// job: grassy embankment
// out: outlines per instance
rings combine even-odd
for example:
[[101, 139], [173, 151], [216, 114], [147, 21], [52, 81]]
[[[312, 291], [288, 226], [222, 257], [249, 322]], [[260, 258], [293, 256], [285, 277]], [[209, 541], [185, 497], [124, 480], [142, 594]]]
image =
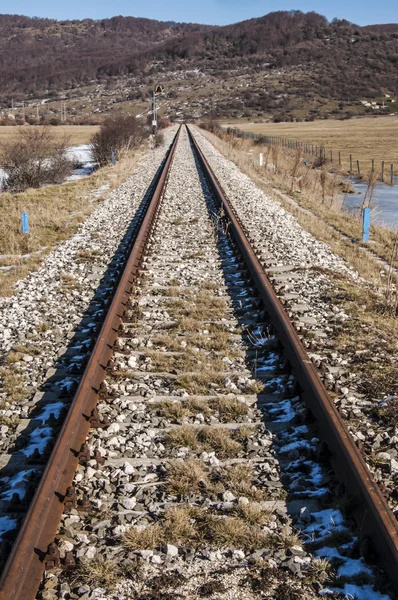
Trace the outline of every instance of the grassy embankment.
[[[336, 196], [336, 179], [327, 175], [324, 185], [326, 198], [322, 199], [322, 170], [297, 166], [297, 156], [281, 153], [273, 156], [268, 148], [255, 145], [250, 141], [231, 137], [222, 132], [220, 136], [201, 130], [219, 151], [230, 159], [262, 189], [296, 217], [299, 224], [316, 238], [328, 244], [334, 253], [342, 257], [355, 268], [362, 278], [357, 281], [348, 276], [329, 271], [329, 276], [335, 285], [330, 291], [330, 301], [351, 317], [329, 334], [328, 346], [343, 352], [361, 353], [353, 369], [361, 376], [361, 390], [367, 399], [373, 401], [372, 410], [377, 418], [385, 418], [375, 399], [387, 396], [398, 396], [398, 383], [396, 361], [398, 354], [398, 277], [397, 234], [389, 230], [376, 227], [371, 228], [371, 242], [368, 246], [389, 263], [390, 268], [383, 268], [361, 244], [361, 224], [358, 219], [343, 212]], [[267, 161], [277, 163], [277, 169], [259, 167], [259, 152], [264, 152]], [[398, 409], [398, 400], [393, 400], [390, 407], [393, 411]], [[381, 138], [378, 145], [383, 145]]]
[[[97, 198], [92, 192], [108, 183], [111, 187], [104, 192], [103, 196], [128, 178], [142, 154], [142, 149], [122, 158], [115, 166], [106, 166], [96, 171], [90, 176], [83, 179], [58, 186], [49, 186], [38, 189], [30, 189], [25, 192], [17, 194], [4, 193], [0, 194], [0, 266], [14, 265], [13, 270], [0, 272], [0, 296], [12, 295], [12, 285], [41, 263], [45, 254], [51, 250], [54, 245], [72, 236], [80, 225], [94, 210], [103, 197]], [[88, 142], [95, 128], [79, 127], [55, 127], [55, 131], [61, 135], [71, 130], [71, 144], [80, 144]], [[21, 234], [21, 212], [28, 212], [29, 216], [30, 234]], [[21, 255], [36, 252], [45, 248], [42, 253], [33, 254], [29, 259], [17, 258]], [[0, 141], [2, 129], [17, 129], [1, 127], [0, 132]]]
[[[216, 147], [230, 158], [260, 186], [267, 192], [275, 195], [275, 189], [289, 196], [294, 202], [289, 202], [288, 198], [277, 197], [287, 210], [294, 213], [300, 223], [318, 238], [331, 244], [335, 252], [347, 258], [365, 278], [380, 283], [380, 266], [361, 250], [367, 246], [358, 241], [354, 244], [349, 240], [362, 240], [362, 223], [356, 216], [347, 214], [343, 209], [344, 193], [350, 192], [350, 186], [345, 184], [341, 178], [329, 176], [327, 164], [321, 169], [314, 169], [300, 161], [301, 155], [296, 151], [284, 151], [278, 146], [272, 148], [268, 146], [258, 145], [247, 139], [239, 139], [223, 133], [221, 138], [206, 132]], [[396, 234], [387, 228], [371, 226], [371, 242], [367, 245], [378, 255], [389, 263]], [[380, 129], [379, 142], [374, 144], [374, 151], [380, 153], [382, 148], [386, 146]], [[347, 140], [350, 139], [350, 125], [356, 130], [357, 124], [352, 121], [345, 121]], [[269, 167], [259, 167], [259, 153], [263, 153], [265, 162]], [[314, 123], [296, 123], [304, 128]], [[351, 239], [342, 238], [339, 232]], [[324, 123], [330, 123], [325, 120], [320, 127], [326, 127]]]
[[[346, 171], [349, 167], [349, 155], [352, 154], [354, 163], [352, 170], [356, 170], [356, 160], [360, 161], [361, 169], [365, 172], [371, 168], [371, 160], [375, 159], [375, 168], [379, 170], [381, 166], [381, 161], [385, 161], [386, 175], [389, 171], [390, 164], [394, 164], [395, 173], [398, 174], [398, 115], [396, 116], [355, 118], [343, 121], [330, 119], [311, 122], [285, 123], [257, 123], [231, 122], [230, 125], [248, 132], [293, 139], [314, 145], [323, 146], [327, 149], [326, 155], [329, 156], [329, 150], [333, 148], [334, 158], [338, 158], [337, 152], [341, 151], [342, 167]], [[223, 127], [229, 124], [227, 122], [223, 122]]]

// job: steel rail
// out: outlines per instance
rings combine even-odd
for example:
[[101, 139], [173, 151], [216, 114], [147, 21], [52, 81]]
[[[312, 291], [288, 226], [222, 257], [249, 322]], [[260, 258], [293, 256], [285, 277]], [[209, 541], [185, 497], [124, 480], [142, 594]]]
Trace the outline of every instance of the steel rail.
[[68, 488], [72, 483], [78, 463], [78, 454], [87, 437], [90, 426], [90, 417], [97, 404], [100, 387], [105, 378], [107, 365], [111, 356], [128, 299], [140, 268], [141, 260], [154, 225], [180, 133], [180, 127], [169, 150], [162, 168], [158, 171], [142, 222], [134, 242], [119, 283], [86, 368], [33, 499], [27, 512], [0, 579], [0, 600], [34, 600], [42, 578], [45, 565], [43, 561], [46, 556], [48, 547], [54, 540], [64, 507], [64, 499]]
[[326, 443], [330, 455], [329, 457], [336, 474], [354, 500], [354, 516], [358, 526], [361, 538], [368, 538], [376, 553], [376, 560], [398, 589], [398, 523], [359, 451], [346, 425], [340, 416], [320, 377], [285, 310], [262, 267], [245, 234], [240, 220], [218, 181], [192, 133], [187, 126], [191, 142], [210, 188], [220, 207], [222, 207], [229, 222], [229, 228], [241, 253], [270, 319], [284, 348], [285, 355], [289, 361], [307, 404], [316, 420], [322, 441]]

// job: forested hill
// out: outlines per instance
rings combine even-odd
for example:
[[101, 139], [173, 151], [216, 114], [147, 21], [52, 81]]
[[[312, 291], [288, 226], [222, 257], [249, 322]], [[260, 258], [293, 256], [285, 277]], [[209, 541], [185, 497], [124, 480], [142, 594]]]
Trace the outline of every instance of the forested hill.
[[274, 72], [279, 69], [299, 67], [301, 74], [291, 92], [299, 94], [302, 85], [315, 87], [325, 97], [356, 98], [380, 94], [383, 90], [398, 90], [398, 24], [359, 27], [343, 19], [328, 22], [325, 17], [313, 12], [279, 11], [261, 17], [222, 27], [158, 21], [128, 17], [116, 17], [104, 20], [61, 21], [0, 14], [0, 69], [1, 95], [3, 99], [15, 94], [38, 95], [51, 91], [75, 88], [93, 81], [129, 74], [195, 68], [212, 75], [239, 69]]
[[3, 90], [18, 91], [26, 93], [35, 93], [46, 88], [65, 88], [81, 84], [104, 75], [117, 75], [124, 71], [133, 70], [137, 67], [134, 57], [139, 56], [148, 49], [154, 50], [169, 40], [177, 39], [187, 34], [205, 30], [205, 26], [182, 24], [130, 17], [115, 17], [98, 21], [89, 19], [68, 21], [61, 21], [12, 15], [0, 15], [0, 78]]

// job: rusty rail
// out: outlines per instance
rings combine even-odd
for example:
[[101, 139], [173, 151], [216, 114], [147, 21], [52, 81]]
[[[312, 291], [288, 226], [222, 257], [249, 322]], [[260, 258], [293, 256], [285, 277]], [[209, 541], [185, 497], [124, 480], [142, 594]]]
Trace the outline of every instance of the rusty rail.
[[246, 236], [240, 221], [190, 130], [187, 128], [191, 142], [196, 152], [209, 186], [228, 219], [235, 242], [239, 248], [271, 321], [284, 348], [284, 352], [290, 363], [294, 374], [302, 390], [304, 398], [316, 420], [322, 439], [327, 445], [332, 465], [339, 480], [343, 483], [355, 502], [354, 514], [361, 537], [369, 539], [377, 554], [377, 561], [398, 588], [398, 523], [354, 442], [354, 441], [321, 380], [288, 316], [285, 311]]
[[99, 388], [105, 377], [107, 364], [111, 356], [128, 299], [140, 267], [141, 260], [154, 224], [173, 158], [179, 135], [179, 130], [176, 135], [166, 157], [163, 167], [158, 173], [139, 231], [135, 239], [123, 273], [90, 358], [40, 482], [3, 571], [0, 582], [0, 600], [34, 600], [41, 581], [45, 566], [44, 562], [49, 546], [54, 540], [63, 510], [68, 488], [72, 483], [78, 463], [78, 454], [86, 439], [91, 424], [90, 417], [97, 405]]

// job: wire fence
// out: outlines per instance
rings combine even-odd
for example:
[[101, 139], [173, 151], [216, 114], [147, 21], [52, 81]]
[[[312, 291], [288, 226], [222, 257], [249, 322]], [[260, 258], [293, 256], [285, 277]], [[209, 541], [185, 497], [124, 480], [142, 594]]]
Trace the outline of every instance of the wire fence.
[[[252, 139], [258, 143], [272, 146], [277, 145], [281, 146], [284, 150], [300, 151], [302, 154], [318, 161], [320, 164], [329, 163], [333, 166], [343, 170], [343, 159], [346, 158], [346, 169], [350, 175], [355, 176], [361, 179], [366, 170], [365, 161], [354, 159], [353, 154], [349, 154], [348, 158], [340, 152], [320, 145], [316, 145], [294, 139], [271, 136], [249, 132], [234, 128], [229, 127], [225, 131], [238, 137]], [[392, 186], [398, 184], [398, 177], [395, 175], [393, 163], [388, 163], [383, 160], [380, 165], [379, 174], [379, 180]], [[375, 172], [378, 166], [375, 159], [371, 159], [368, 170]]]

